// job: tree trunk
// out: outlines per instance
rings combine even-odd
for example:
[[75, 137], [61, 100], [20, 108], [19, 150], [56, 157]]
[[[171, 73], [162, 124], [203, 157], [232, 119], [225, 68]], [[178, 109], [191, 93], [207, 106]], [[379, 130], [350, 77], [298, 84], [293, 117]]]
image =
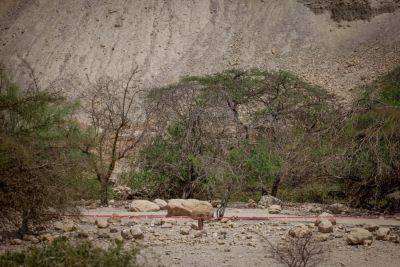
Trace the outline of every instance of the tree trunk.
[[101, 185], [100, 200], [101, 206], [108, 206], [108, 179], [102, 179], [101, 181]]
[[280, 182], [280, 174], [278, 174], [274, 182], [272, 187], [271, 194], [274, 197], [276, 197], [278, 190]]

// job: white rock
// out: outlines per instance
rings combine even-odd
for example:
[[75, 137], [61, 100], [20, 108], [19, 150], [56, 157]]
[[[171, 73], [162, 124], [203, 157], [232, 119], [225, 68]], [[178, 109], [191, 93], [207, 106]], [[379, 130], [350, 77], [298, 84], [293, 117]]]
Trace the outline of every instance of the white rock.
[[372, 233], [365, 229], [361, 228], [353, 228], [350, 233], [346, 236], [346, 240], [348, 244], [353, 245], [362, 245], [368, 240], [372, 240]]
[[130, 229], [130, 232], [133, 238], [138, 239], [142, 239], [144, 238], [144, 234], [142, 230], [137, 226], [135, 226]]
[[190, 228], [188, 227], [184, 227], [180, 229], [180, 234], [183, 235], [189, 235], [190, 232]]
[[289, 230], [289, 235], [292, 237], [297, 238], [301, 238], [307, 236], [311, 234], [311, 229], [305, 225], [304, 224], [300, 224], [293, 227]]
[[161, 199], [157, 199], [153, 200], [154, 203], [158, 205], [161, 210], [162, 210], [166, 209], [167, 203], [165, 200]]
[[390, 230], [391, 232], [390, 228], [384, 227], [380, 227], [375, 233], [377, 241], [378, 240], [388, 240], [389, 238]]
[[71, 221], [66, 221], [68, 222], [58, 222], [54, 223], [54, 228], [57, 230], [62, 230], [64, 232], [71, 232], [75, 230], [76, 228], [75, 223]]
[[333, 227], [332, 223], [328, 220], [322, 220], [318, 225], [318, 231], [321, 233], [329, 233], [333, 232]]
[[315, 222], [315, 225], [318, 226], [321, 221], [324, 220], [328, 220], [333, 224], [331, 225], [336, 225], [336, 220], [335, 216], [329, 213], [324, 212], [318, 216]]
[[194, 199], [172, 199], [168, 201], [167, 210], [167, 216], [191, 216], [198, 217], [196, 216], [208, 217], [212, 217], [214, 212], [212, 205], [206, 201], [202, 201]]
[[269, 205], [268, 212], [271, 214], [277, 214], [281, 213], [282, 209], [283, 208], [279, 205], [271, 205], [270, 207]]
[[159, 211], [160, 209], [159, 205], [147, 200], [133, 200], [130, 205], [129, 207], [129, 211], [136, 212], [144, 212], [155, 211]]
[[131, 234], [130, 229], [124, 229], [121, 231], [121, 235], [123, 239], [128, 239], [126, 240], [131, 239], [132, 239], [132, 235]]
[[330, 236], [331, 235], [327, 234], [321, 233], [323, 234], [319, 234], [315, 236], [315, 240], [319, 242], [324, 242], [328, 240]]
[[109, 225], [108, 221], [105, 219], [97, 219], [95, 222], [96, 226], [99, 228], [103, 229], [108, 227]]

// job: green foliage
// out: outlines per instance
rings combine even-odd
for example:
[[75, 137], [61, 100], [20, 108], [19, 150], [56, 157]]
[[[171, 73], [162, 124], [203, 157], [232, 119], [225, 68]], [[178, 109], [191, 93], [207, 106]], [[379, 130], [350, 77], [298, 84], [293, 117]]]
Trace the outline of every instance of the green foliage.
[[116, 243], [116, 245], [108, 249], [104, 249], [96, 247], [89, 242], [85, 242], [74, 245], [63, 239], [57, 239], [49, 245], [42, 247], [36, 247], [26, 251], [20, 252], [9, 252], [0, 256], [0, 266], [9, 267], [25, 266], [29, 267], [74, 266], [96, 266], [100, 267], [105, 266], [116, 266], [118, 267], [137, 266], [135, 256], [136, 258], [136, 250], [126, 251], [123, 248], [121, 243]]
[[[238, 70], [233, 69], [210, 75], [185, 77], [178, 84], [151, 90], [148, 96], [148, 108], [154, 115], [153, 121], [158, 127], [158, 135], [139, 157], [139, 173], [152, 177], [152, 181], [161, 180], [171, 192], [180, 193], [184, 190], [207, 191], [207, 196], [218, 195], [228, 187], [235, 187], [235, 190], [261, 190], [271, 185], [278, 175], [288, 175], [282, 179], [291, 179], [292, 173], [305, 174], [315, 173], [315, 169], [305, 168], [307, 172], [300, 172], [292, 160], [294, 151], [300, 152], [295, 156], [302, 158], [300, 151], [305, 151], [308, 146], [324, 128], [328, 128], [336, 111], [334, 107], [335, 99], [321, 88], [308, 84], [291, 73], [283, 71], [269, 71], [256, 69]], [[310, 163], [305, 160], [303, 166]]]
[[[0, 83], [0, 204], [3, 216], [17, 219], [15, 223], [20, 224], [26, 228], [28, 223], [39, 221], [45, 217], [42, 215], [49, 206], [60, 210], [66, 208], [69, 201], [75, 194], [71, 185], [76, 184], [81, 172], [84, 168], [83, 156], [75, 145], [80, 134], [80, 129], [72, 119], [71, 114], [76, 106], [66, 102], [64, 98], [58, 94], [44, 91], [32, 90], [23, 91], [9, 81], [3, 73]], [[16, 216], [15, 211], [22, 216]]]
[[400, 67], [378, 80], [371, 85], [365, 88], [365, 93], [363, 97], [359, 102], [358, 110], [352, 115], [347, 124], [344, 132], [344, 136], [341, 140], [348, 148], [347, 152], [343, 161], [343, 183], [344, 189], [353, 205], [371, 208], [384, 208], [385, 204], [383, 200], [385, 195], [400, 188], [400, 111], [399, 107], [400, 85]]
[[271, 152], [270, 147], [264, 142], [252, 144], [245, 142], [239, 147], [231, 150], [228, 156], [228, 160], [234, 170], [235, 174], [241, 177], [242, 182], [249, 188], [261, 189], [264, 188], [271, 187], [281, 167], [279, 158]]

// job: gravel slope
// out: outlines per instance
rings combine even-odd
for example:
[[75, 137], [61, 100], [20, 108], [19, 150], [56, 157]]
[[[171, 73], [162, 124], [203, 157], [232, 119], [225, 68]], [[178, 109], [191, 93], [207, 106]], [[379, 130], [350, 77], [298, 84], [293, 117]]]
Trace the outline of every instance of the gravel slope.
[[135, 63], [139, 65], [144, 86], [159, 85], [176, 81], [181, 75], [210, 73], [233, 67], [259, 67], [288, 69], [349, 99], [350, 89], [353, 85], [365, 83], [400, 63], [400, 15], [399, 10], [374, 16], [368, 21], [360, 20], [338, 23], [332, 20], [329, 13], [316, 14], [304, 4], [294, 0], [254, 0], [250, 1], [230, 0], [219, 1], [211, 0], [136, 1], [132, 0], [99, 1], [89, 0], [38, 0], [34, 1], [18, 0], [1, 0], [0, 11], [0, 59], [20, 81], [29, 77], [27, 63], [31, 65], [43, 86], [56, 83], [72, 95], [77, 95], [89, 83], [105, 75], [117, 78], [127, 74]]

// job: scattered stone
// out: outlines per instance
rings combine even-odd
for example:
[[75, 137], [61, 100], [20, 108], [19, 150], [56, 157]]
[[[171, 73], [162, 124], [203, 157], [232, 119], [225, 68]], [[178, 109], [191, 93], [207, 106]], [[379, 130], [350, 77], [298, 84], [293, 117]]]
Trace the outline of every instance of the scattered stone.
[[174, 226], [172, 224], [168, 222], [169, 223], [165, 223], [161, 225], [161, 228], [171, 228]]
[[318, 225], [318, 231], [321, 233], [329, 233], [333, 232], [333, 227], [332, 223], [328, 220], [322, 220]]
[[194, 233], [194, 237], [196, 238], [203, 237], [201, 236], [206, 235], [206, 232], [203, 230], [199, 231], [197, 231]]
[[289, 230], [289, 235], [292, 237], [297, 238], [301, 238], [307, 236], [311, 234], [311, 230], [305, 225], [304, 224], [300, 224], [293, 227]]
[[183, 235], [189, 235], [190, 232], [190, 228], [188, 227], [184, 227], [180, 229], [180, 234]]
[[205, 201], [201, 201], [196, 199], [172, 199], [168, 201], [167, 210], [167, 216], [196, 216], [213, 217], [214, 210], [212, 206], [209, 202]]
[[311, 213], [321, 213], [323, 211], [322, 207], [319, 206], [315, 204], [306, 204], [304, 207], [305, 210]]
[[256, 208], [257, 207], [257, 203], [252, 199], [249, 199], [247, 205], [248, 208]]
[[217, 240], [217, 244], [220, 245], [225, 245], [225, 241], [223, 240]]
[[333, 236], [335, 238], [342, 238], [343, 236], [343, 234], [339, 233], [334, 233]]
[[346, 237], [346, 242], [350, 245], [362, 245], [364, 244], [366, 240], [372, 240], [372, 233], [365, 229], [361, 228], [355, 228], [351, 230], [351, 231]]
[[65, 221], [67, 222], [58, 222], [54, 223], [54, 229], [63, 231], [64, 232], [71, 232], [75, 230], [76, 228], [74, 222], [70, 221]]
[[131, 227], [130, 232], [131, 234], [134, 239], [142, 239], [144, 238], [144, 234], [142, 230], [141, 231], [140, 227], [136, 226], [132, 228]]
[[379, 227], [376, 231], [375, 233], [377, 241], [378, 240], [383, 240], [387, 241], [389, 238], [390, 230], [391, 232], [390, 228], [384, 227]]
[[388, 240], [395, 243], [400, 243], [400, 237], [399, 235], [391, 234], [390, 236], [389, 234]]
[[219, 221], [222, 223], [226, 223], [230, 221], [230, 219], [226, 217], [223, 218]]
[[108, 218], [107, 221], [109, 224], [119, 224], [121, 223], [121, 219], [117, 217], [117, 215], [116, 214], [112, 214], [112, 217]]
[[258, 205], [266, 207], [268, 207], [272, 205], [282, 205], [282, 201], [275, 197], [268, 195], [263, 195], [260, 199], [258, 203]]
[[81, 229], [81, 230], [78, 231], [76, 235], [78, 238], [87, 238], [89, 237], [89, 233], [86, 231]]
[[121, 236], [122, 238], [127, 240], [132, 239], [132, 235], [131, 234], [130, 229], [123, 229], [121, 232]]
[[281, 213], [282, 209], [280, 205], [271, 205], [270, 207], [269, 205], [268, 212], [271, 214], [277, 214]]
[[35, 244], [38, 243], [39, 243], [39, 239], [32, 235], [25, 235], [23, 238], [24, 241], [28, 241]]
[[21, 245], [22, 244], [22, 240], [20, 239], [12, 239], [10, 242], [11, 245]]
[[109, 239], [110, 237], [109, 233], [105, 232], [98, 232], [97, 234], [98, 238]]
[[336, 218], [332, 214], [325, 212], [324, 212], [318, 216], [315, 222], [315, 225], [318, 226], [321, 222], [323, 220], [328, 220], [333, 224], [331, 225], [336, 225]]
[[372, 242], [372, 238], [371, 240], [365, 240], [363, 244], [365, 245], [363, 246], [371, 246], [373, 241]]
[[107, 228], [109, 225], [108, 221], [104, 219], [97, 219], [95, 222], [96, 226], [101, 229]]
[[109, 229], [110, 233], [117, 233], [118, 231], [118, 229], [113, 227]]
[[150, 201], [146, 200], [133, 200], [130, 205], [129, 207], [129, 211], [134, 212], [144, 212], [155, 211], [159, 211], [160, 209], [159, 205]]
[[341, 213], [346, 211], [346, 206], [340, 203], [336, 203], [331, 205], [328, 207], [328, 211], [329, 210], [334, 214], [341, 214]]
[[386, 198], [388, 202], [389, 210], [393, 212], [400, 212], [400, 190], [396, 191], [387, 195], [386, 194]]
[[315, 236], [315, 240], [318, 242], [324, 242], [328, 240], [330, 236], [329, 234], [326, 234], [322, 233], [324, 234], [319, 234]]
[[51, 242], [50, 243], [54, 241], [54, 240], [58, 238], [58, 235], [46, 234], [41, 235], [39, 238], [41, 241]]
[[364, 230], [365, 229], [369, 231], [372, 232], [376, 231], [379, 227], [378, 225], [374, 224], [368, 224], [364, 226]]
[[165, 200], [161, 199], [157, 199], [153, 200], [154, 203], [158, 205], [161, 210], [165, 210], [167, 205], [167, 202]]

